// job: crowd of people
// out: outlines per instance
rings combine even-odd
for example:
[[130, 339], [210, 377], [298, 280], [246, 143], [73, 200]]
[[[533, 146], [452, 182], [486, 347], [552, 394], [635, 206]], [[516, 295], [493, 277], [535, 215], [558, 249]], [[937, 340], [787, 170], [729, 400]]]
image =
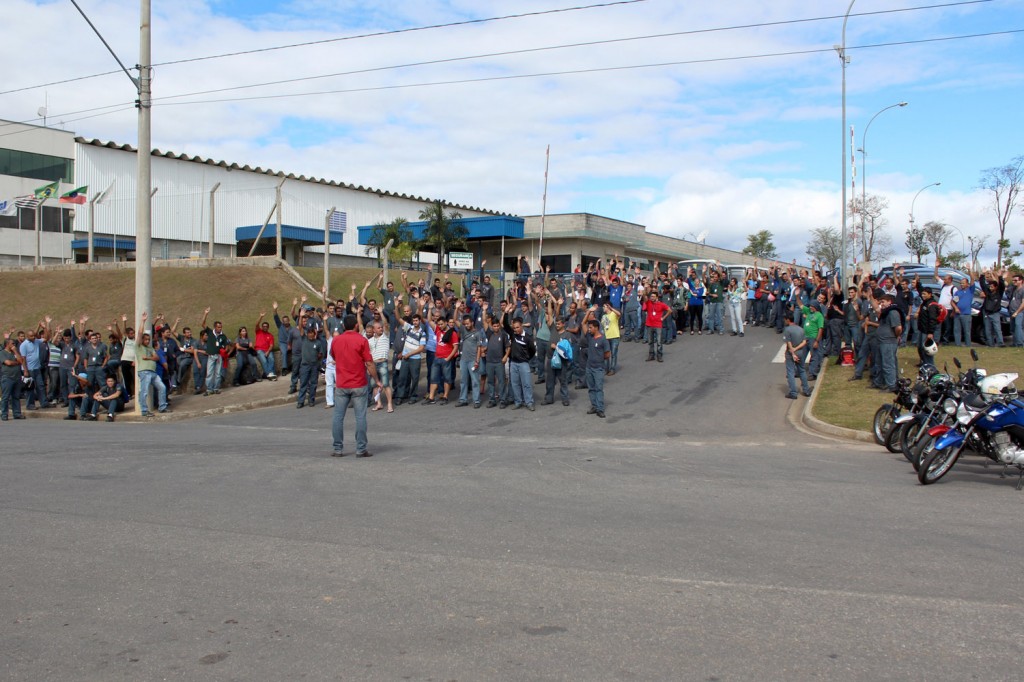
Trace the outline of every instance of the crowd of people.
[[124, 315], [105, 326], [106, 336], [83, 316], [64, 329], [46, 316], [33, 331], [7, 333], [2, 353], [0, 418], [22, 418], [22, 399], [27, 410], [66, 407], [66, 419], [96, 420], [101, 410], [110, 422], [136, 397], [145, 416], [169, 411], [170, 393], [184, 391], [190, 379], [195, 394], [219, 394], [228, 381], [235, 386], [286, 376], [298, 409], [316, 405], [320, 374], [325, 374], [324, 406], [333, 408], [342, 371], [336, 361], [333, 340], [347, 332], [364, 337], [369, 351], [367, 409], [392, 413], [398, 406], [419, 404], [535, 411], [537, 404], [570, 406], [574, 390], [586, 390], [590, 414], [605, 418], [604, 382], [617, 374], [620, 343], [645, 343], [649, 362], [663, 362], [665, 348], [682, 336], [725, 335], [744, 337], [749, 327], [774, 328], [785, 344], [788, 398], [808, 392], [824, 361], [848, 349], [855, 363], [853, 381], [869, 373], [872, 386], [888, 390], [896, 385], [895, 353], [900, 344], [918, 345], [921, 362], [928, 362], [938, 343], [970, 343], [970, 307], [974, 296], [983, 297], [982, 312], [992, 345], [1003, 345], [998, 306], [1005, 293], [1013, 316], [1013, 345], [1024, 345], [1021, 327], [1024, 293], [1020, 276], [988, 271], [958, 284], [949, 281], [909, 278], [898, 268], [881, 280], [857, 271], [848, 290], [813, 267], [809, 270], [789, 266], [751, 267], [741, 279], [714, 263], [684, 270], [654, 262], [653, 274], [624, 264], [617, 256], [561, 276], [536, 268], [520, 255], [520, 270], [500, 291], [481, 262], [479, 272], [467, 273], [457, 293], [453, 280], [427, 274], [414, 282], [402, 271], [398, 287], [381, 273], [358, 290], [353, 284], [348, 298], [311, 305], [306, 297], [294, 299], [287, 315], [273, 302], [271, 319], [261, 312], [251, 333], [243, 326], [229, 339], [220, 321], [208, 325], [209, 307], [197, 326], [199, 334], [157, 315], [138, 338]]

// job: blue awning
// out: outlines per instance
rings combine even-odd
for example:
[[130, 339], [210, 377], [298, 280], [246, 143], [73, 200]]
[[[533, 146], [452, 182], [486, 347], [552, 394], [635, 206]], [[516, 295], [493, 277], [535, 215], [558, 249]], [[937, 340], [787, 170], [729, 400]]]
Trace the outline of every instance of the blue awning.
[[[324, 245], [324, 230], [290, 225], [282, 225], [281, 236], [283, 241], [299, 242], [311, 245]], [[249, 241], [255, 240], [259, 234], [261, 225], [237, 227], [235, 233], [236, 242]], [[276, 224], [268, 224], [264, 230], [261, 239], [276, 239]], [[341, 244], [343, 235], [338, 232], [330, 231], [330, 244]]]
[[[105, 237], [94, 237], [93, 241], [94, 249], [102, 249], [113, 250], [115, 247], [115, 242], [113, 238]], [[121, 251], [135, 251], [137, 242], [133, 239], [128, 239], [116, 238], [116, 250]], [[76, 239], [71, 242], [71, 250], [88, 249], [88, 239]]]
[[[483, 216], [481, 217], [459, 218], [453, 223], [465, 226], [469, 233], [467, 237], [469, 241], [506, 238], [515, 239], [522, 239], [524, 235], [524, 218], [509, 216]], [[423, 239], [427, 221], [408, 222], [408, 227], [411, 231], [415, 240]], [[376, 226], [358, 226], [358, 244], [367, 245]]]

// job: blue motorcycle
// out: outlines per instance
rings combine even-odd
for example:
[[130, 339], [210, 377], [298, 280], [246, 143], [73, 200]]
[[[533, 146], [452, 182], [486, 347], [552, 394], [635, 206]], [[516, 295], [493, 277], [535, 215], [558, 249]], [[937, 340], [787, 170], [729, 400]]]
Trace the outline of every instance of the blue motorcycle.
[[950, 471], [965, 448], [969, 446], [980, 454], [1004, 465], [1004, 471], [1011, 466], [1016, 466], [1020, 472], [1017, 490], [1024, 488], [1024, 403], [1017, 396], [1013, 383], [1019, 376], [1015, 373], [1004, 373], [986, 377], [979, 382], [979, 393], [965, 393], [956, 408], [956, 423], [935, 426], [929, 430], [929, 440], [924, 449], [922, 461], [918, 474], [919, 481], [924, 485], [935, 483]]

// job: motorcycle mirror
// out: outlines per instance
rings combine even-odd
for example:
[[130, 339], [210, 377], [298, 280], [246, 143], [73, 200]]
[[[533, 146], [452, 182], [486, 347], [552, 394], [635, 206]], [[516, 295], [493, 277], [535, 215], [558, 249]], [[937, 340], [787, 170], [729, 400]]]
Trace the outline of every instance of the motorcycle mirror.
[[971, 355], [972, 359], [976, 362], [980, 359], [976, 350], [972, 349], [971, 351]]
[[953, 361], [958, 370], [962, 368], [961, 362], [960, 362], [958, 358], [954, 357]]

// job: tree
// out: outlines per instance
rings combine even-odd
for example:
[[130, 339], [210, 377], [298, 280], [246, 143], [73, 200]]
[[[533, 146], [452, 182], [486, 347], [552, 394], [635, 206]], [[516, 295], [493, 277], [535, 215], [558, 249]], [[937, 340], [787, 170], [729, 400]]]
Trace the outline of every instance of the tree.
[[916, 257], [918, 263], [922, 263], [922, 258], [931, 253], [931, 249], [926, 242], [924, 238], [924, 229], [911, 227], [906, 232], [907, 236], [905, 245], [912, 257]]
[[413, 234], [405, 218], [397, 217], [389, 223], [380, 222], [374, 225], [365, 249], [365, 255], [375, 252], [379, 264], [381, 260], [381, 252], [390, 240], [395, 240], [392, 248], [402, 245], [411, 243], [413, 239]]
[[811, 230], [811, 238], [806, 248], [806, 253], [809, 257], [827, 267], [830, 271], [835, 270], [841, 258], [841, 235], [839, 230], [833, 227], [822, 227]]
[[990, 193], [991, 206], [997, 217], [998, 238], [997, 267], [1002, 267], [1004, 249], [1009, 249], [1009, 243], [1006, 239], [1006, 231], [1009, 220], [1017, 204], [1021, 190], [1024, 185], [1024, 155], [1016, 157], [1004, 166], [990, 168], [982, 171], [979, 188], [985, 190]]
[[444, 256], [447, 250], [453, 247], [465, 247], [468, 230], [464, 225], [456, 222], [463, 216], [454, 210], [445, 213], [443, 203], [438, 200], [427, 205], [424, 209], [420, 211], [419, 218], [427, 223], [424, 232], [423, 244], [436, 249], [439, 256], [439, 269], [445, 261]]
[[951, 251], [940, 257], [940, 265], [944, 267], [949, 267], [959, 269], [963, 268], [969, 255], [959, 251]]
[[976, 270], [978, 257], [980, 253], [983, 249], [987, 240], [987, 236], [968, 236], [968, 241], [970, 253], [970, 264], [972, 269]]
[[885, 229], [889, 221], [882, 215], [889, 205], [886, 199], [877, 195], [868, 194], [864, 200], [855, 196], [850, 202], [849, 210], [854, 220], [854, 238], [860, 240], [863, 259], [866, 262], [880, 261], [892, 255], [893, 251], [892, 241]]
[[936, 255], [941, 258], [943, 248], [954, 232], [940, 221], [929, 221], [923, 226], [924, 240]]
[[773, 242], [773, 235], [771, 231], [767, 230], [762, 230], [754, 234], [748, 235], [748, 246], [743, 249], [742, 252], [760, 259], [778, 259], [778, 254], [777, 249]]

